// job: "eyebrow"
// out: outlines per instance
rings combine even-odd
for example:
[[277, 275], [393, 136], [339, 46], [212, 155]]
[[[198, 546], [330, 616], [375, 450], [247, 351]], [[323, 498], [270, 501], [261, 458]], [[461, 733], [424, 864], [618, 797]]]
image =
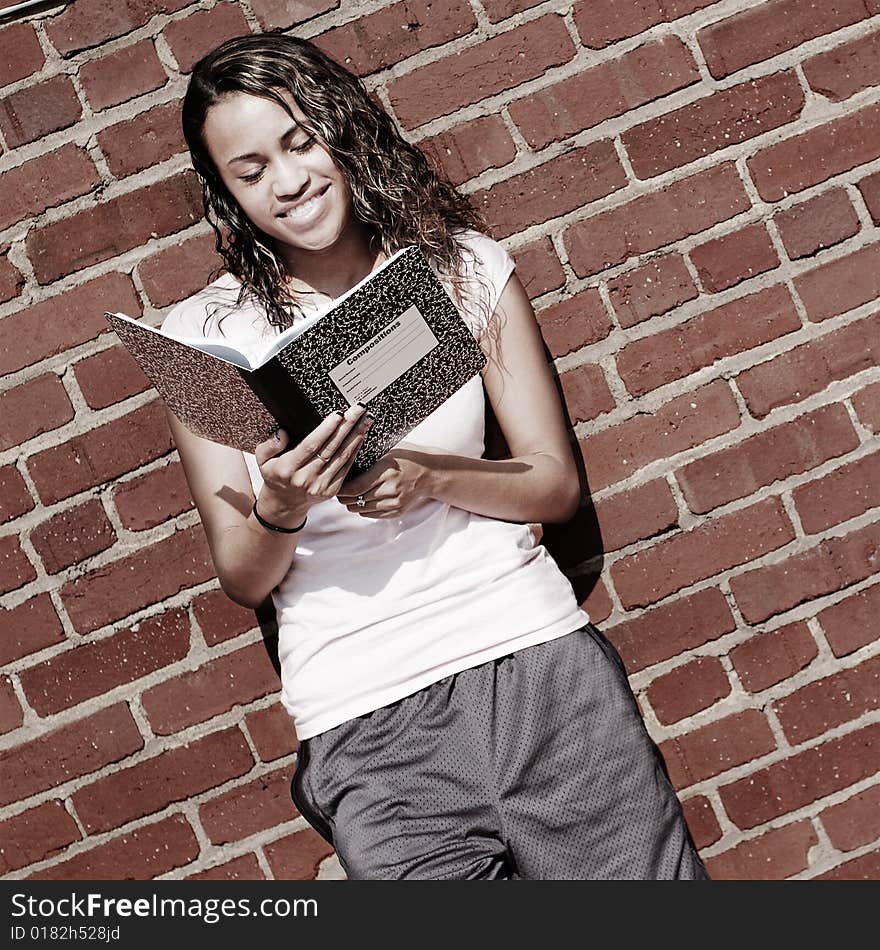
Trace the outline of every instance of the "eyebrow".
[[[231, 158], [226, 165], [231, 165], [237, 162], [248, 161], [254, 160], [262, 157], [260, 153], [250, 152]], [[283, 144], [301, 127], [299, 123], [294, 122], [292, 126], [279, 137], [279, 142]]]

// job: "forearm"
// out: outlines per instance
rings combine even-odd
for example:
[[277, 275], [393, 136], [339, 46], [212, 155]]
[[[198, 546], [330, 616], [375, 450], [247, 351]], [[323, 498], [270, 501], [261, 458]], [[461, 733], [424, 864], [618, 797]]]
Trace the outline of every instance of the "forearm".
[[575, 467], [548, 453], [535, 453], [498, 461], [443, 454], [431, 455], [426, 466], [425, 492], [430, 498], [489, 517], [519, 523], [561, 523], [570, 519], [577, 509], [580, 499], [580, 488]]
[[[270, 530], [261, 525], [251, 512], [240, 524], [227, 528], [214, 545], [214, 563], [223, 589], [232, 600], [247, 607], [256, 608], [284, 578], [291, 569], [300, 534]], [[282, 527], [292, 528], [300, 524], [306, 516], [306, 511], [285, 509], [275, 504], [265, 490], [257, 501], [258, 509], [264, 520]]]

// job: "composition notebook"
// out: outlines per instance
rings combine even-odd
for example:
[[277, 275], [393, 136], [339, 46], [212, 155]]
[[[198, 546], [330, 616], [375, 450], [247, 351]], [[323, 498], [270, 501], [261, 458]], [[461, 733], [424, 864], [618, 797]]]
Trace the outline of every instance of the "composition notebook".
[[362, 401], [375, 417], [350, 471], [356, 473], [365, 470], [485, 367], [485, 355], [419, 246], [399, 250], [305, 326], [289, 328], [272, 340], [253, 363], [231, 343], [221, 338], [177, 338], [122, 314], [105, 314], [108, 321], [177, 418], [194, 434], [249, 453], [281, 425], [296, 445], [330, 413]]

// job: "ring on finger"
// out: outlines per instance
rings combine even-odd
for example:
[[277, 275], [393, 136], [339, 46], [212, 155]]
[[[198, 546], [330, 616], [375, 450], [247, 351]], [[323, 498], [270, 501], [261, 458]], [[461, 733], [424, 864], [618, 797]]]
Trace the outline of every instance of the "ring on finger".
[[366, 504], [365, 498], [364, 498], [363, 494], [358, 494], [356, 500], [356, 504], [359, 508], [363, 508]]

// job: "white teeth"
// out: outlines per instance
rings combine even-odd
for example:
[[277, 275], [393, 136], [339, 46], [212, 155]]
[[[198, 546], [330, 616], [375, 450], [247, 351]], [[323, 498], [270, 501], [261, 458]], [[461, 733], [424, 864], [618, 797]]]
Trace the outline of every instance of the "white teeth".
[[314, 207], [318, 202], [322, 196], [322, 194], [314, 196], [301, 205], [291, 209], [282, 216], [289, 218], [305, 217]]

